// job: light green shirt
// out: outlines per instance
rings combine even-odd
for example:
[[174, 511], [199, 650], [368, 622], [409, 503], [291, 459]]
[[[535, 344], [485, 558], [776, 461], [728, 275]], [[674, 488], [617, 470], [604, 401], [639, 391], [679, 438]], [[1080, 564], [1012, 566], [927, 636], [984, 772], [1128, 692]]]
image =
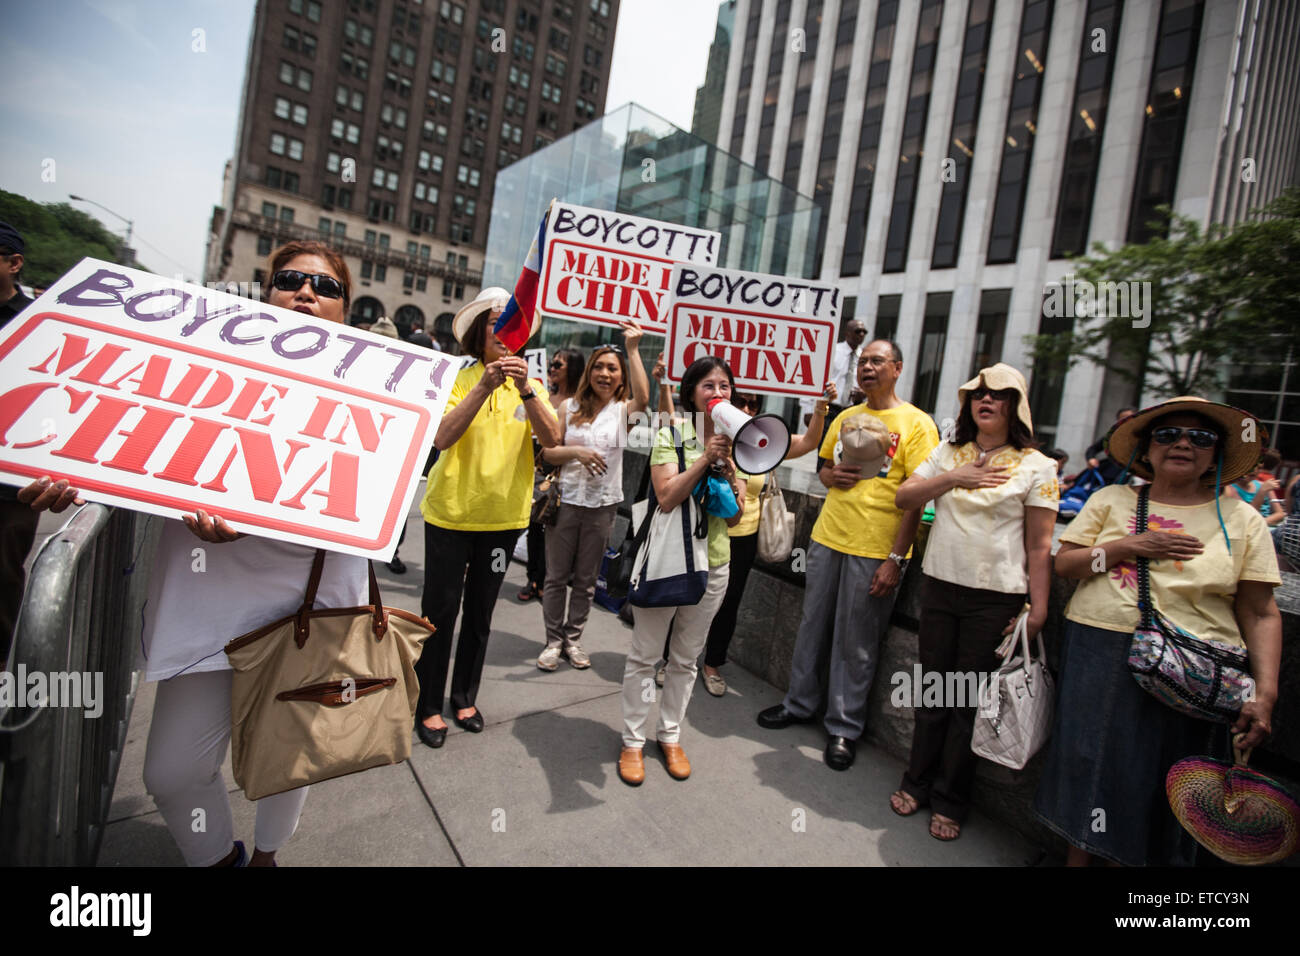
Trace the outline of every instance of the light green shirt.
[[[708, 552], [710, 568], [720, 567], [729, 563], [730, 555], [730, 546], [725, 519], [710, 514], [708, 518]], [[677, 462], [677, 455], [670, 428], [661, 428], [657, 434], [649, 460], [650, 466]], [[685, 462], [688, 468], [703, 455], [703, 444], [698, 441], [692, 425], [688, 422], [678, 426], [678, 433], [683, 437], [683, 450]]]

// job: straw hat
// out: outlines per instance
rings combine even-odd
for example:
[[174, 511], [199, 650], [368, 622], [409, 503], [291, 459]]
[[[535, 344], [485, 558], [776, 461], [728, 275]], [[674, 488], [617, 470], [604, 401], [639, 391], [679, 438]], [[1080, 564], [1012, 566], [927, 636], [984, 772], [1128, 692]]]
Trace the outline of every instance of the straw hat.
[[[454, 316], [452, 325], [453, 335], [463, 346], [464, 338], [473, 323], [480, 315], [493, 309], [504, 308], [510, 297], [510, 293], [502, 287], [489, 287], [481, 290], [475, 299], [463, 306]], [[534, 316], [534, 332], [538, 317]]]
[[[1197, 396], [1180, 396], [1142, 410], [1122, 423], [1112, 427], [1106, 438], [1106, 448], [1111, 459], [1128, 467], [1130, 471], [1148, 480], [1154, 478], [1150, 464], [1135, 457], [1141, 436], [1157, 418], [1179, 413], [1192, 413], [1203, 417], [1217, 424], [1223, 439], [1223, 459], [1221, 481], [1225, 486], [1253, 470], [1263, 448], [1267, 447], [1267, 431], [1253, 415], [1241, 409], [1225, 404], [1213, 402]], [[1247, 420], [1254, 423], [1254, 441], [1244, 441], [1243, 434]], [[1213, 470], [1202, 481], [1208, 484], [1216, 483]]]
[[959, 405], [965, 406], [969, 393], [982, 386], [994, 391], [1009, 389], [1015, 390], [1019, 396], [1016, 412], [1019, 419], [1031, 433], [1033, 429], [1028, 398], [1028, 390], [1022, 374], [1012, 366], [1000, 362], [981, 370], [975, 377], [958, 388]]
[[879, 471], [887, 460], [892, 441], [888, 428], [880, 418], [866, 413], [860, 413], [847, 417], [840, 425], [841, 463], [859, 466], [863, 475], [872, 475]]

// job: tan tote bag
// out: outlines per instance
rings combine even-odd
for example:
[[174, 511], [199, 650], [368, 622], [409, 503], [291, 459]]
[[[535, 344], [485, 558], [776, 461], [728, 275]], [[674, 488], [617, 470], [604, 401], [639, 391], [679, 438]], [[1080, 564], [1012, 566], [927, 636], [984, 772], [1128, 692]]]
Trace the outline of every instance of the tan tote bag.
[[317, 549], [303, 604], [297, 612], [231, 641], [224, 647], [234, 671], [232, 691], [232, 755], [234, 778], [251, 800], [409, 758], [419, 687], [413, 666], [433, 628], [425, 619], [396, 608], [384, 608], [373, 568], [369, 567], [369, 606], [315, 610], [314, 604], [326, 552]]
[[770, 563], [781, 563], [789, 559], [794, 546], [796, 517], [793, 513], [786, 510], [782, 492], [773, 471], [769, 473], [760, 497], [760, 519], [758, 528], [757, 553], [760, 560]]

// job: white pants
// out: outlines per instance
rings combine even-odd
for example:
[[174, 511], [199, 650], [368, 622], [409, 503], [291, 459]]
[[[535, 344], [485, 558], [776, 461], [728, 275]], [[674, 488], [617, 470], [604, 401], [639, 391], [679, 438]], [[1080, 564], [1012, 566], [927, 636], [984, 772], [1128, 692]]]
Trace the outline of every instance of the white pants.
[[697, 673], [697, 659], [705, 645], [712, 620], [726, 593], [730, 565], [709, 569], [707, 590], [698, 605], [660, 608], [635, 608], [633, 636], [625, 667], [622, 698], [624, 723], [623, 746], [640, 750], [645, 744], [644, 726], [655, 698], [654, 670], [661, 657], [670, 624], [672, 631], [664, 685], [662, 689], [656, 738], [662, 743], [677, 743]]
[[[226, 857], [233, 848], [233, 818], [221, 770], [231, 735], [231, 690], [233, 671], [225, 670], [189, 674], [158, 682], [143, 775], [146, 788], [155, 801], [188, 866], [211, 866]], [[305, 787], [258, 799], [255, 832], [255, 848], [271, 853], [281, 848], [295, 832], [309, 788]]]

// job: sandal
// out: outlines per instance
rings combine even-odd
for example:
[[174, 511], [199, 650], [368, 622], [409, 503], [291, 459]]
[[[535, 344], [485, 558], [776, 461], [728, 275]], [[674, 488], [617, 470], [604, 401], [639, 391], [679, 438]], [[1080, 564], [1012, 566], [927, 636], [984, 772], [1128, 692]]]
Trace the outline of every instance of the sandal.
[[[957, 839], [960, 835], [961, 826], [959, 822], [938, 813], [934, 813], [931, 818], [930, 825], [930, 836], [942, 842], [950, 842]], [[940, 835], [945, 831], [950, 831], [951, 835]], [[937, 824], [939, 831], [935, 832]]]
[[[890, 802], [890, 808], [896, 814], [903, 817], [907, 817], [913, 815], [919, 811], [920, 807], [919, 801], [909, 793], [900, 789], [896, 791], [891, 795]], [[904, 809], [899, 809], [899, 803], [901, 803]], [[898, 798], [898, 803], [895, 802], [895, 798]]]

